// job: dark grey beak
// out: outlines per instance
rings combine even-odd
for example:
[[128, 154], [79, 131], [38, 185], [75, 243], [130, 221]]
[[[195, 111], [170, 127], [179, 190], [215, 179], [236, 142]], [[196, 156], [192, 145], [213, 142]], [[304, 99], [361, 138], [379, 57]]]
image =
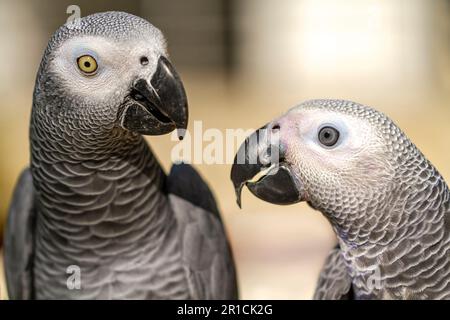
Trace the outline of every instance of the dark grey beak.
[[285, 161], [285, 151], [277, 139], [273, 139], [272, 135], [274, 131], [272, 126], [268, 125], [258, 130], [248, 137], [240, 147], [234, 161], [231, 171], [231, 179], [235, 189], [237, 199], [237, 203], [241, 208], [241, 194], [244, 184], [257, 197], [263, 200], [274, 204], [285, 205], [296, 203], [303, 200], [303, 190], [302, 185], [298, 179], [293, 175], [290, 167]]
[[119, 117], [122, 127], [135, 132], [146, 135], [160, 135], [165, 134], [177, 129], [180, 139], [182, 139], [188, 123], [188, 105], [185, 90], [177, 72], [167, 58], [160, 56], [158, 63], [157, 68], [150, 82], [144, 79], [138, 79], [134, 84], [129, 95], [120, 111]]

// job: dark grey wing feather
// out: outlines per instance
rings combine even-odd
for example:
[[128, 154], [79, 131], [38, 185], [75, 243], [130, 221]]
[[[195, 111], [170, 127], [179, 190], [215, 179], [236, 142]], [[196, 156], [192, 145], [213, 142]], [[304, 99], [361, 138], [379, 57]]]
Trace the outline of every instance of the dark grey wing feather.
[[188, 165], [175, 165], [170, 174], [167, 182], [168, 190], [174, 191], [168, 195], [177, 219], [182, 248], [182, 257], [187, 276], [191, 297], [195, 299], [238, 299], [235, 267], [232, 254], [223, 225], [218, 212], [216, 203], [210, 189], [194, 169]]
[[35, 221], [34, 200], [34, 194], [32, 178], [30, 170], [27, 168], [22, 173], [16, 185], [9, 210], [5, 233], [4, 244], [4, 250], [5, 270], [9, 299], [33, 299], [32, 259], [34, 248], [34, 225]]
[[199, 207], [220, 217], [216, 202], [212, 193], [208, 185], [203, 180], [192, 166], [185, 164], [177, 164], [172, 166], [170, 174], [166, 182], [166, 189], [167, 193], [176, 195], [188, 201], [198, 207]]
[[352, 300], [352, 285], [351, 278], [349, 274], [339, 246], [337, 246], [330, 251], [320, 274], [313, 300]]

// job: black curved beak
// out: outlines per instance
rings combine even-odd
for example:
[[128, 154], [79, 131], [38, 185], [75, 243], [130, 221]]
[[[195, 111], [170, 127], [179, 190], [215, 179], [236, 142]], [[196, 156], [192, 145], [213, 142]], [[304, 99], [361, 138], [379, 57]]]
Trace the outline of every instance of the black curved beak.
[[185, 90], [181, 80], [179, 76], [174, 68], [167, 58], [160, 56], [158, 63], [157, 68], [150, 82], [144, 79], [138, 79], [131, 88], [130, 93], [120, 111], [119, 117], [121, 126], [131, 131], [146, 135], [160, 135], [165, 134], [177, 129], [180, 139], [182, 139], [188, 123], [188, 105]]
[[301, 182], [293, 175], [290, 167], [285, 161], [284, 148], [281, 147], [278, 139], [274, 139], [271, 125], [261, 128], [248, 137], [240, 147], [235, 157], [231, 172], [231, 179], [235, 189], [238, 207], [241, 207], [241, 195], [244, 185], [257, 197], [263, 200], [274, 204], [285, 205], [296, 203], [303, 200], [303, 190]]

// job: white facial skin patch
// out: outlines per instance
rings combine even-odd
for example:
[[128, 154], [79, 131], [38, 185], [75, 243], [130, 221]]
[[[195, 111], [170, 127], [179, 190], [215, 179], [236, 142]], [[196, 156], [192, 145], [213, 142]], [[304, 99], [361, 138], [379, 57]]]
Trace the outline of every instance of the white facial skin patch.
[[[54, 59], [50, 64], [50, 71], [56, 74], [64, 84], [65, 88], [78, 97], [91, 101], [105, 101], [105, 99], [123, 96], [135, 78], [142, 78], [150, 80], [157, 67], [157, 61], [161, 55], [166, 55], [165, 45], [164, 41], [158, 46], [144, 38], [140, 39], [120, 40], [112, 40], [99, 36], [79, 36], [68, 40], [55, 52]], [[91, 56], [97, 62], [97, 71], [91, 75], [85, 73], [79, 68], [77, 60], [83, 56]], [[143, 65], [141, 61], [142, 56], [149, 60]]]

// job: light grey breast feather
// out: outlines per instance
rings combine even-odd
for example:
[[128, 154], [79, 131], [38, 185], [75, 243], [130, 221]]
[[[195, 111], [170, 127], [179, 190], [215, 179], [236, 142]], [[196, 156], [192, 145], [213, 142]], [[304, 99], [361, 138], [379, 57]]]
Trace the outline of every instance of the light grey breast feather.
[[5, 233], [4, 243], [5, 247], [4, 254], [6, 280], [9, 298], [17, 300], [20, 299], [29, 299], [33, 298], [32, 262], [34, 243], [34, 222], [35, 218], [34, 201], [34, 191], [31, 173], [27, 167], [21, 174], [16, 185], [9, 210], [7, 223]]
[[343, 257], [339, 245], [338, 245], [330, 251], [325, 262], [320, 274], [313, 299], [316, 300], [352, 300], [352, 281], [347, 269], [344, 258]]
[[167, 188], [171, 205], [175, 213], [181, 245], [183, 265], [187, 274], [189, 289], [192, 299], [238, 299], [238, 292], [233, 257], [217, 207], [216, 203], [210, 189], [194, 169], [188, 165], [182, 164], [173, 166], [167, 181]]

